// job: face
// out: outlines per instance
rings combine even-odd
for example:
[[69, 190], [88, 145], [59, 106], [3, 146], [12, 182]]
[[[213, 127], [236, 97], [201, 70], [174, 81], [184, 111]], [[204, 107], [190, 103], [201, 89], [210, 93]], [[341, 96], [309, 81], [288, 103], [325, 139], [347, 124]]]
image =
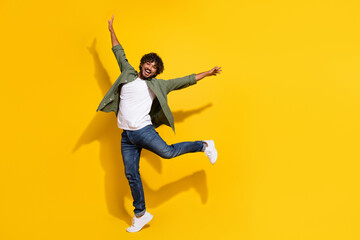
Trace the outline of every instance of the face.
[[154, 62], [146, 62], [142, 65], [142, 69], [141, 72], [142, 77], [146, 78], [150, 78], [154, 76], [155, 75], [157, 70], [156, 65], [156, 63]]

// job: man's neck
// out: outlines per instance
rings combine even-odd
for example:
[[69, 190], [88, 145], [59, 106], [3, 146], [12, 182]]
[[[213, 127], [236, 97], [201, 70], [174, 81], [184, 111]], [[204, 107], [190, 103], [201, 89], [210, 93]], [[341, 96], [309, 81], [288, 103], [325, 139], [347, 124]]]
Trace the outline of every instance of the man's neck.
[[140, 72], [138, 75], [138, 79], [139, 78], [143, 80], [151, 80], [151, 78], [146, 78], [143, 76], [142, 75]]

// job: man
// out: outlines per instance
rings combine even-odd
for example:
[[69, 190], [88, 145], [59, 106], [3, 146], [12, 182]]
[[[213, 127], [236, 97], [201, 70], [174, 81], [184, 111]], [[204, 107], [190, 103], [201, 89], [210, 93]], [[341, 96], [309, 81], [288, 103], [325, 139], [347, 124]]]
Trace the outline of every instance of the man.
[[175, 131], [174, 124], [174, 120], [167, 102], [167, 94], [173, 90], [181, 89], [197, 83], [197, 82], [205, 77], [215, 75], [221, 73], [221, 68], [217, 67], [205, 72], [169, 80], [155, 79], [157, 75], [163, 72], [164, 68], [161, 58], [155, 53], [150, 53], [143, 56], [140, 62], [140, 71], [138, 72], [128, 63], [124, 51], [117, 38], [113, 29], [113, 23], [114, 15], [108, 25], [111, 34], [112, 48], [120, 68], [121, 74], [102, 100], [97, 111], [109, 112], [114, 111], [117, 117], [117, 124], [119, 128], [123, 129], [121, 144], [121, 149], [125, 170], [125, 174], [130, 186], [131, 192], [133, 198], [134, 214], [132, 225], [126, 230], [129, 232], [137, 232], [154, 217], [146, 211], [145, 204], [144, 193], [139, 171], [139, 163], [141, 150], [144, 148], [155, 153], [163, 158], [172, 158], [186, 153], [195, 152], [204, 152], [213, 165], [217, 158], [217, 152], [213, 140], [188, 142], [182, 142], [168, 146], [165, 142], [154, 129], [163, 124], [170, 126]]

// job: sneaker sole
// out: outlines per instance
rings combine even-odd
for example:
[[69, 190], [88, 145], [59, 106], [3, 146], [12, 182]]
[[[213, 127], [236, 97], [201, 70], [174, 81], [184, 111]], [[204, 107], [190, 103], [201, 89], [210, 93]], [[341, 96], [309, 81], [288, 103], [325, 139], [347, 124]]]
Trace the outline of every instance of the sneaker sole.
[[131, 231], [128, 227], [127, 232], [131, 232], [130, 233], [141, 231], [140, 230], [153, 219], [153, 215], [151, 215], [150, 219], [146, 222], [139, 228], [132, 230]]

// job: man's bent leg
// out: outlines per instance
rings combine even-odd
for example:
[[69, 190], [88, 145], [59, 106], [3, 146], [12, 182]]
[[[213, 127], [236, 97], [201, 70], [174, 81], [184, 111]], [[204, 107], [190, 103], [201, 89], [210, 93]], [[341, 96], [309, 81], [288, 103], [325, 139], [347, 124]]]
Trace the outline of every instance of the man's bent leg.
[[141, 146], [146, 149], [155, 153], [161, 157], [166, 159], [173, 158], [180, 155], [187, 153], [204, 151], [205, 147], [205, 143], [202, 141], [186, 142], [182, 142], [170, 145], [167, 144], [159, 135], [152, 125], [149, 125], [133, 133], [134, 141], [136, 144]]
[[125, 129], [122, 134], [121, 145], [121, 151], [123, 159], [125, 171], [126, 178], [127, 178], [131, 189], [131, 193], [133, 198], [133, 206], [135, 207], [134, 212], [136, 217], [142, 216], [146, 211], [145, 205], [145, 201], [143, 187], [139, 171], [139, 167], [140, 155], [142, 148], [135, 145], [131, 142]]

